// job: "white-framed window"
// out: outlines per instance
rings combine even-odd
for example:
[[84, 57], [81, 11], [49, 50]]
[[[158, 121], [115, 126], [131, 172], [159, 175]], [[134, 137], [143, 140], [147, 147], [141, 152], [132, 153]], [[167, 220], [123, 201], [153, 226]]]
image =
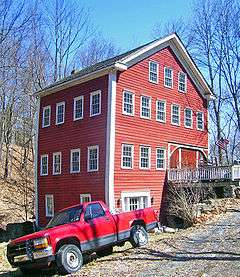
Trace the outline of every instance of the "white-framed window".
[[53, 153], [53, 175], [57, 175], [61, 174], [61, 169], [62, 157], [62, 153], [60, 152], [55, 152], [57, 153]]
[[181, 72], [179, 72], [178, 75], [178, 90], [181, 92], [186, 92], [187, 84], [187, 77], [185, 73]]
[[88, 149], [88, 164], [87, 168], [88, 172], [98, 171], [99, 165], [99, 146], [97, 145], [93, 146], [89, 146]]
[[199, 130], [203, 131], [204, 129], [204, 116], [203, 112], [197, 112], [197, 130]]
[[175, 125], [180, 126], [180, 106], [175, 104], [172, 104], [171, 109], [171, 124]]
[[73, 117], [74, 121], [78, 120], [83, 119], [84, 105], [84, 96], [82, 95], [83, 96], [79, 96], [75, 98], [74, 99], [74, 112]]
[[61, 103], [57, 103], [56, 106], [56, 125], [62, 124], [64, 123], [65, 115], [65, 102], [59, 102]]
[[165, 123], [166, 121], [166, 101], [158, 100], [156, 102], [156, 119], [157, 121]]
[[70, 173], [79, 173], [80, 171], [80, 149], [73, 149], [72, 151], [71, 149], [70, 165]]
[[151, 118], [151, 97], [145, 96], [141, 96], [141, 118], [151, 119], [149, 118]]
[[173, 71], [172, 69], [168, 67], [164, 67], [164, 83], [165, 87], [172, 88], [173, 86]]
[[150, 169], [151, 163], [151, 150], [150, 146], [146, 146], [142, 145], [141, 147], [140, 145], [140, 161], [139, 168], [142, 169]]
[[45, 211], [46, 217], [53, 217], [54, 215], [54, 196], [52, 194], [49, 194], [45, 195]]
[[45, 155], [41, 155], [40, 164], [40, 175], [43, 176], [47, 176], [48, 174], [48, 154], [43, 154]]
[[158, 77], [159, 67], [158, 63], [153, 61], [149, 61], [149, 81], [156, 84], [158, 83]]
[[144, 192], [138, 191], [134, 192], [122, 192], [121, 194], [122, 206], [122, 210], [126, 212], [126, 211], [130, 211], [135, 210], [146, 208], [151, 206], [150, 192], [146, 191], [148, 192], [142, 191]]
[[131, 169], [133, 168], [133, 162], [134, 150], [134, 146], [130, 144], [122, 144], [122, 153], [121, 166], [122, 168]]
[[42, 122], [42, 128], [44, 128], [50, 126], [51, 122], [51, 107], [50, 105], [48, 106], [43, 107], [43, 111]]
[[193, 126], [193, 120], [192, 113], [193, 115], [192, 109], [188, 108], [187, 107], [184, 111], [184, 126], [187, 128], [192, 128]]
[[91, 202], [91, 194], [80, 194], [80, 201], [81, 205], [82, 203]]
[[123, 93], [123, 105], [122, 103], [123, 107], [123, 114], [133, 116], [134, 114], [134, 99], [135, 101], [134, 93], [130, 92], [131, 91], [124, 90]]
[[99, 90], [97, 91], [95, 91], [90, 94], [90, 114], [91, 118], [93, 116], [100, 115], [101, 113], [101, 91]]
[[156, 147], [156, 169], [159, 170], [165, 170], [166, 168], [166, 150], [167, 149], [158, 147], [157, 149]]

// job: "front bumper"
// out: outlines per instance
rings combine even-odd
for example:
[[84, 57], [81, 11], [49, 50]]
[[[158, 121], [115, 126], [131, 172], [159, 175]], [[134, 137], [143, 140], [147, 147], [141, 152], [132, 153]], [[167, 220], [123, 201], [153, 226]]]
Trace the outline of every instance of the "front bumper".
[[55, 260], [55, 256], [54, 256], [52, 251], [52, 247], [50, 246], [44, 249], [38, 250], [32, 250], [27, 247], [24, 249], [27, 251], [21, 251], [21, 253], [17, 253], [13, 251], [11, 251], [11, 246], [8, 246], [7, 257], [10, 264], [14, 267], [22, 266], [35, 267], [45, 267], [49, 266], [50, 263]]

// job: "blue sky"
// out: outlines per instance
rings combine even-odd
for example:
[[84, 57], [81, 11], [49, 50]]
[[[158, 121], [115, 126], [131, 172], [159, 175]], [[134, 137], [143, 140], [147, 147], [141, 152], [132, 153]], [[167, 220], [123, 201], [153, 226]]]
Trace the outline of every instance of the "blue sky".
[[122, 0], [118, 1], [110, 0], [82, 0], [85, 5], [90, 8], [93, 22], [106, 37], [112, 39], [123, 51], [133, 47], [143, 44], [151, 40], [153, 37], [152, 33], [154, 25], [159, 22], [163, 23], [182, 17], [187, 18], [191, 11], [191, 0], [168, 0], [170, 1], [162, 0]]

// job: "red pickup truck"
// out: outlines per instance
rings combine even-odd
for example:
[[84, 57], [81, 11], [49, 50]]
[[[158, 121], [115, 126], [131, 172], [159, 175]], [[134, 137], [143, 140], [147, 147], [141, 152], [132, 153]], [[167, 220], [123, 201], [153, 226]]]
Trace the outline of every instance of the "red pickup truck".
[[45, 229], [16, 239], [10, 242], [7, 247], [7, 256], [8, 260], [13, 267], [19, 267], [22, 272], [26, 273], [34, 269], [48, 268], [53, 265], [57, 267], [59, 274], [65, 274], [77, 272], [82, 266], [83, 262], [83, 254], [89, 254], [96, 251], [97, 255], [111, 254], [114, 245], [123, 245], [125, 241], [130, 241], [134, 248], [145, 245], [148, 241], [148, 236], [147, 231], [157, 227], [158, 221], [155, 213], [152, 208], [148, 208], [112, 215], [106, 205], [100, 201], [95, 201], [73, 206], [60, 211], [54, 216]]

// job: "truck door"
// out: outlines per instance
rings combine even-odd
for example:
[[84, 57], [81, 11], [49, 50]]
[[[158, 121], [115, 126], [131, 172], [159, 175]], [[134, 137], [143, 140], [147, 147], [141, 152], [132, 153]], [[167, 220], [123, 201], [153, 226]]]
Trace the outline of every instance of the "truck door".
[[86, 235], [87, 241], [81, 243], [82, 250], [87, 250], [96, 249], [116, 242], [117, 238], [116, 224], [112, 216], [104, 211], [102, 207], [99, 203], [90, 203], [86, 208], [84, 216], [84, 232]]

